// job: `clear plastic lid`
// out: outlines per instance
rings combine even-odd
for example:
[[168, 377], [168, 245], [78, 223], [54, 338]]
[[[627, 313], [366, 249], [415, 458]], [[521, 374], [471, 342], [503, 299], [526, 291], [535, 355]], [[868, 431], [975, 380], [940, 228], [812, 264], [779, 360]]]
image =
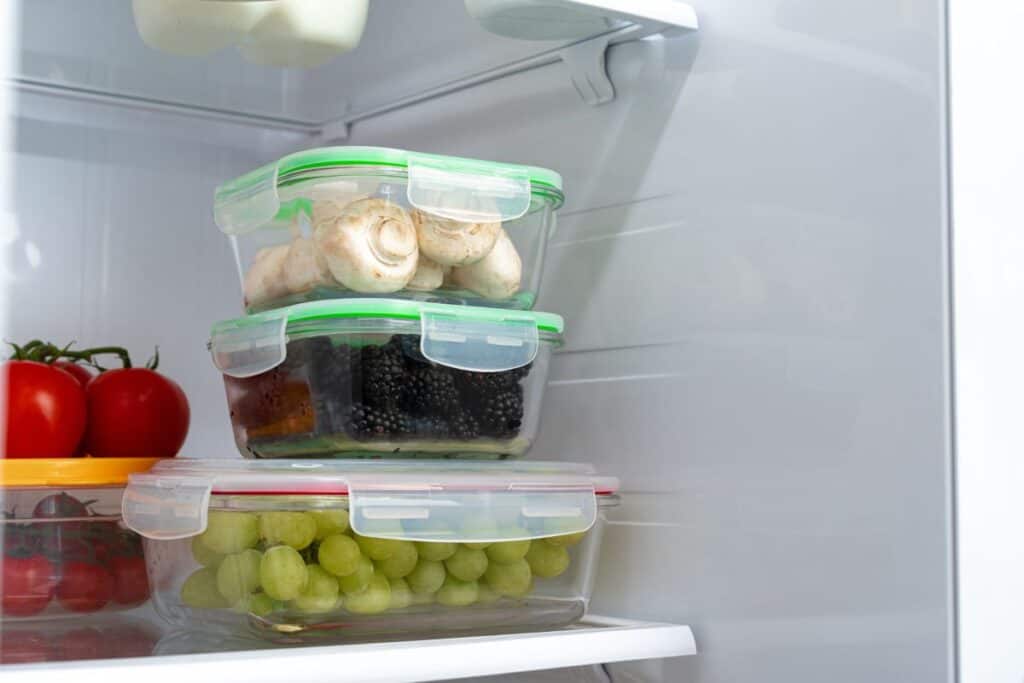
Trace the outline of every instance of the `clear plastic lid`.
[[397, 173], [405, 176], [407, 199], [410, 205], [429, 213], [458, 221], [474, 222], [515, 220], [527, 213], [535, 196], [550, 201], [557, 209], [564, 200], [561, 175], [548, 169], [449, 156], [418, 153], [389, 148], [340, 146], [307, 150], [290, 155], [219, 186], [215, 192], [214, 215], [218, 227], [226, 234], [241, 234], [286, 220], [284, 214], [294, 213], [292, 204], [283, 202], [279, 189], [293, 185], [355, 174], [375, 175]]
[[[123, 497], [122, 512], [126, 525], [147, 538], [168, 540], [191, 537], [205, 531], [208, 511], [215, 497], [232, 497], [232, 509], [258, 511], [266, 496], [300, 500], [300, 509], [337, 507], [343, 495], [354, 532], [368, 536], [424, 541], [491, 542], [576, 533], [588, 530], [596, 520], [599, 500], [613, 500], [619, 484], [616, 478], [596, 476], [590, 465], [544, 462], [509, 462], [338, 460], [269, 461], [180, 459], [158, 463], [149, 473], [132, 475]], [[251, 506], [244, 500], [251, 495]]]
[[420, 334], [420, 351], [430, 361], [453, 368], [482, 372], [499, 372], [525, 366], [535, 359], [541, 343], [557, 345], [561, 343], [564, 320], [558, 315], [538, 312], [426, 303], [413, 300], [381, 299], [338, 299], [303, 303], [218, 323], [212, 328], [210, 346], [215, 366], [224, 374], [240, 378], [255, 376], [274, 368], [286, 359], [288, 341], [322, 335]]

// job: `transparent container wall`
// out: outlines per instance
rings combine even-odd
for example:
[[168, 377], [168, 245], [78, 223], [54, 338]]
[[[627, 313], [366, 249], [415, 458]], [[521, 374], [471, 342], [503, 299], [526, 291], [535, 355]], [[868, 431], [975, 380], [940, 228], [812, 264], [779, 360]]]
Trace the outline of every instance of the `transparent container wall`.
[[145, 540], [147, 559], [157, 612], [175, 626], [234, 634], [253, 633], [277, 641], [374, 639], [429, 634], [460, 633], [467, 634], [568, 625], [583, 617], [590, 597], [605, 515], [599, 510], [594, 527], [579, 534], [491, 544], [438, 543], [375, 539], [356, 535], [347, 524], [347, 499], [343, 496], [213, 496], [207, 529], [201, 535], [177, 540]]
[[[476, 305], [531, 310], [537, 298], [547, 242], [554, 225], [553, 201], [542, 194], [532, 194], [524, 214], [511, 220], [495, 220], [486, 205], [475, 212], [461, 209], [458, 213], [444, 205], [452, 191], [416, 199], [419, 206], [436, 205], [435, 211], [461, 215], [464, 220], [440, 217], [410, 203], [405, 170], [355, 175], [352, 170], [319, 171], [315, 179], [278, 187], [280, 203], [274, 219], [249, 232], [231, 235], [242, 284], [245, 309], [250, 313], [306, 301], [352, 297], [405, 298], [439, 303]], [[328, 226], [344, 215], [350, 240], [340, 240]], [[249, 207], [267, 210], [254, 200]]]
[[120, 614], [104, 614], [73, 619], [21, 620], [4, 620], [0, 625], [0, 664], [19, 664], [149, 656], [155, 652], [162, 635], [159, 625], [139, 618]]
[[523, 455], [536, 437], [553, 342], [542, 341], [532, 364], [504, 372], [469, 372], [429, 362], [420, 352], [420, 334], [353, 333], [344, 332], [288, 341], [285, 361], [269, 371], [248, 378], [224, 377], [235, 441], [243, 456], [259, 458], [298, 457], [503, 457]]
[[3, 621], [40, 618], [81, 616], [134, 608], [148, 600], [149, 592], [141, 538], [123, 525], [121, 518], [122, 486], [94, 488], [9, 488], [2, 491], [4, 518], [0, 520], [3, 549], [4, 580], [0, 584], [0, 615]]

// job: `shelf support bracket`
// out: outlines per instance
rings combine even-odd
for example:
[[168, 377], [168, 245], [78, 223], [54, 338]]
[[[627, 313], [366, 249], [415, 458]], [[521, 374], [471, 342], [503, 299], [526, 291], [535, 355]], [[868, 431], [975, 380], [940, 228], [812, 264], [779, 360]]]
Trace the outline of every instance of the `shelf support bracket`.
[[595, 106], [609, 102], [615, 98], [614, 86], [607, 73], [606, 64], [606, 55], [610, 42], [608, 36], [602, 36], [571, 45], [560, 51], [561, 58], [568, 69], [573, 86], [585, 103]]

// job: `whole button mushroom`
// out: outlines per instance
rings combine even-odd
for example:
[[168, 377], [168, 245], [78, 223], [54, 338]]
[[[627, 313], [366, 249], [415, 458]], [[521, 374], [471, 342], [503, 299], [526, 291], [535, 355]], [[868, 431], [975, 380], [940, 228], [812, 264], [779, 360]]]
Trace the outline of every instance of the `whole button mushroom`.
[[334, 280], [327, 265], [326, 260], [317, 248], [312, 239], [308, 237], [298, 237], [291, 242], [283, 263], [283, 272], [286, 288], [292, 293], [300, 293], [307, 292], [318, 286], [334, 284]]
[[288, 291], [284, 278], [283, 266], [289, 250], [289, 244], [264, 248], [258, 251], [244, 279], [243, 288], [246, 303], [249, 307], [287, 295]]
[[493, 248], [501, 230], [500, 222], [469, 223], [448, 219], [415, 209], [412, 214], [416, 228], [419, 247], [422, 253], [439, 264], [449, 266], [458, 266], [472, 264], [484, 258]]
[[522, 269], [521, 259], [515, 247], [505, 231], [501, 229], [498, 238], [492, 250], [481, 260], [469, 265], [453, 268], [450, 277], [452, 283], [459, 287], [467, 289], [489, 299], [505, 299], [517, 293], [521, 285]]
[[314, 238], [333, 277], [346, 287], [359, 292], [372, 293], [388, 293], [404, 289], [415, 273], [419, 256], [414, 227], [408, 213], [400, 206], [384, 199], [373, 198], [356, 201], [348, 205], [337, 218], [324, 220], [315, 225]]
[[446, 268], [426, 257], [421, 253], [419, 257], [417, 268], [413, 277], [407, 285], [407, 289], [421, 291], [429, 291], [437, 289], [443, 284], [445, 272]]

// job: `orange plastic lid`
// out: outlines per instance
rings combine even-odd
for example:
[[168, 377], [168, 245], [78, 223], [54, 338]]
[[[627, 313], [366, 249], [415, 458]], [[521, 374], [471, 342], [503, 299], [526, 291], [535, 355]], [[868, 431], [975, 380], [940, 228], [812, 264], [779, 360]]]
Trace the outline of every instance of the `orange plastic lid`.
[[0, 459], [0, 487], [74, 487], [126, 485], [129, 474], [145, 472], [163, 458], [103, 458], [81, 457], [82, 458], [40, 459]]

